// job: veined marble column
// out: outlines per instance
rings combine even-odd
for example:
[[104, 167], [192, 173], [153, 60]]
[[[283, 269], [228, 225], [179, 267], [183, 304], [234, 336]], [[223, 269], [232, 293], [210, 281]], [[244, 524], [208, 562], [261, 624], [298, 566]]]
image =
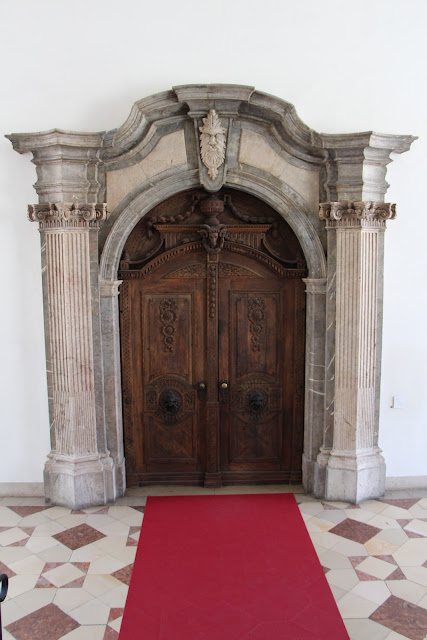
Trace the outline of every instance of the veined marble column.
[[41, 234], [43, 285], [50, 421], [52, 449], [45, 467], [45, 497], [53, 503], [77, 509], [114, 500], [115, 492], [114, 464], [107, 449], [104, 419], [103, 384], [98, 276], [98, 223], [106, 218], [106, 204], [70, 204], [60, 203], [29, 206], [30, 221], [38, 221]]
[[305, 423], [304, 434], [304, 448], [302, 464], [303, 470], [303, 484], [307, 493], [314, 493], [318, 484], [318, 472], [315, 459], [322, 444], [322, 435], [324, 431], [325, 374], [325, 306], [326, 278], [317, 279], [305, 278], [307, 298], [306, 305], [306, 343], [305, 366], [306, 386], [304, 416]]
[[344, 500], [356, 503], [366, 499], [380, 497], [385, 491], [385, 462], [378, 447], [379, 395], [381, 354], [383, 235], [387, 219], [395, 218], [395, 206], [379, 202], [331, 202], [320, 205], [320, 217], [325, 220], [328, 233], [328, 295], [331, 299], [327, 313], [329, 330], [335, 328], [333, 340], [327, 340], [327, 344], [335, 344], [335, 359], [328, 364], [331, 375], [327, 376], [327, 388], [333, 384], [335, 389], [333, 411], [326, 412], [326, 422], [329, 414], [333, 420], [333, 436], [325, 430], [325, 442], [320, 454], [327, 461], [325, 487], [325, 497], [330, 500]]

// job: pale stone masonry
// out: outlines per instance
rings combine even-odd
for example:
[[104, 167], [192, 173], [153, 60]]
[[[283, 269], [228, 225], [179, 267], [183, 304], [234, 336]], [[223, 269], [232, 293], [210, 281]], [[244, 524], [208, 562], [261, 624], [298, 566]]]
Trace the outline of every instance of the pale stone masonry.
[[[245, 191], [263, 200], [277, 211], [295, 232], [307, 262], [306, 295], [306, 342], [303, 480], [306, 490], [320, 497], [356, 502], [383, 494], [386, 466], [378, 448], [384, 221], [395, 216], [394, 206], [382, 203], [388, 187], [385, 177], [391, 154], [408, 151], [415, 137], [365, 133], [335, 135], [315, 133], [298, 118], [293, 105], [244, 85], [184, 85], [136, 102], [124, 126], [108, 132], [78, 133], [59, 130], [7, 136], [19, 153], [32, 152], [37, 171], [38, 204], [30, 207], [30, 219], [40, 222], [48, 384], [52, 448], [45, 467], [45, 491], [47, 500], [74, 508], [111, 502], [125, 492], [119, 326], [117, 297], [120, 290], [118, 271], [124, 244], [135, 225], [157, 205], [176, 193], [201, 186], [211, 194], [224, 187]], [[200, 135], [203, 120], [214, 109], [224, 140], [217, 172], [209, 172], [201, 156]]]

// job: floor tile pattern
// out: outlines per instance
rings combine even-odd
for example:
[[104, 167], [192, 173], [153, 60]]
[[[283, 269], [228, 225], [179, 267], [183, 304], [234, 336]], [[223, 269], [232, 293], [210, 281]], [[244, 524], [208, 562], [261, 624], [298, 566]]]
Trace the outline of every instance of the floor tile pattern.
[[427, 494], [422, 491], [393, 492], [378, 500], [369, 500], [358, 505], [341, 502], [320, 501], [304, 494], [301, 487], [228, 487], [218, 490], [162, 487], [128, 490], [127, 496], [111, 506], [76, 510], [46, 505], [42, 498], [0, 498], [0, 572], [9, 575], [9, 594], [2, 606], [3, 640], [118, 640], [120, 628], [142, 522], [147, 495], [164, 495], [204, 493], [240, 493], [294, 491], [304, 520], [351, 640], [427, 640]]

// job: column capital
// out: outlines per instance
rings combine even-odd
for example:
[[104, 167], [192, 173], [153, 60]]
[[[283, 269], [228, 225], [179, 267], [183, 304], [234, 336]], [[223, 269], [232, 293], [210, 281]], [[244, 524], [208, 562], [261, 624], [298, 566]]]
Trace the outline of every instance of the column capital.
[[320, 219], [325, 220], [327, 229], [336, 228], [355, 228], [382, 229], [386, 229], [386, 220], [391, 220], [396, 218], [396, 205], [394, 204], [375, 201], [339, 201], [337, 202], [327, 202], [319, 204], [319, 215]]
[[64, 229], [64, 230], [92, 228], [99, 228], [99, 223], [107, 218], [107, 205], [104, 203], [99, 204], [91, 203], [83, 203], [85, 204], [58, 202], [56, 203], [51, 203], [28, 205], [28, 217], [30, 221], [35, 222], [39, 221], [39, 230], [53, 230]]
[[119, 286], [122, 284], [123, 280], [112, 280], [114, 281], [106, 280], [101, 280], [100, 278], [99, 283], [100, 297], [118, 297], [119, 293]]
[[325, 278], [313, 279], [315, 278], [303, 278], [303, 282], [305, 283], [306, 287], [306, 292], [316, 294], [326, 294], [327, 279]]

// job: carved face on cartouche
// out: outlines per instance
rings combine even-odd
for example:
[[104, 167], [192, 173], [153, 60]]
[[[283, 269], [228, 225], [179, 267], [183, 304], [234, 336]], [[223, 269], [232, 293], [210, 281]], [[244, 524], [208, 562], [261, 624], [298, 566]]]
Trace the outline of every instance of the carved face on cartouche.
[[215, 111], [211, 110], [206, 118], [203, 118], [203, 125], [200, 129], [201, 134], [200, 138], [201, 156], [203, 163], [207, 167], [209, 176], [214, 180], [218, 173], [218, 169], [225, 159], [225, 148], [226, 144], [225, 131]]

